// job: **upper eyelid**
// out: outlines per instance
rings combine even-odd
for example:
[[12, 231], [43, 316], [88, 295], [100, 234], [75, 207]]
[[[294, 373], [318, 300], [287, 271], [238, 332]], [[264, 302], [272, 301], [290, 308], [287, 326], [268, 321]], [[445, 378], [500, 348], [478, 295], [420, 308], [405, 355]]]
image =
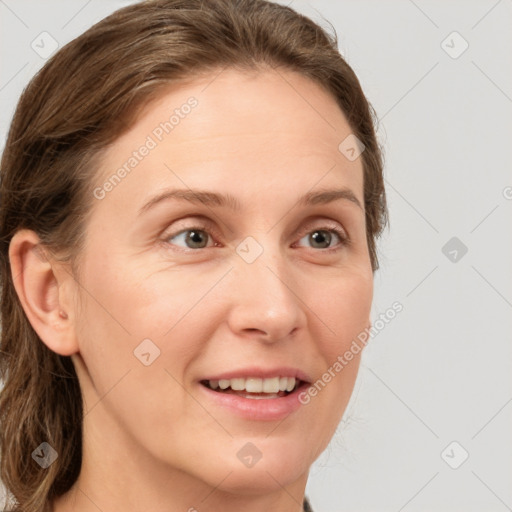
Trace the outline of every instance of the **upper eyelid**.
[[[334, 224], [337, 229], [341, 229], [342, 233], [346, 239], [350, 239], [349, 231], [357, 230], [359, 222], [355, 223], [354, 212], [353, 208], [346, 209], [344, 204], [337, 204], [330, 203], [326, 205], [318, 205], [301, 208], [300, 218], [298, 220], [299, 226], [305, 224], [309, 225], [318, 222], [325, 222]], [[215, 213], [211, 219], [212, 211], [207, 212], [200, 208], [196, 210], [191, 208], [187, 208], [188, 211], [183, 211], [183, 215], [171, 220], [173, 220], [165, 225], [168, 226], [159, 230], [160, 234], [164, 233], [179, 234], [174, 228], [171, 232], [170, 225], [182, 221], [186, 221], [204, 223], [218, 236], [223, 236], [225, 229], [232, 236], [236, 230], [229, 219], [224, 219], [220, 220]], [[292, 232], [296, 234], [300, 228], [291, 229], [286, 229], [287, 237]], [[185, 226], [183, 230], [188, 229]]]
[[[178, 228], [178, 230], [173, 230], [172, 232], [167, 229], [163, 230], [163, 238], [168, 239], [177, 236], [182, 233], [188, 231], [195, 229], [207, 231], [211, 234], [210, 231], [212, 231], [219, 236], [219, 230], [215, 227], [213, 222], [205, 218], [198, 218], [201, 219], [196, 221], [192, 220], [190, 221], [190, 225], [182, 228]], [[179, 219], [178, 222], [183, 219]]]
[[[220, 234], [220, 230], [216, 227], [216, 223], [204, 215], [199, 214], [197, 215], [188, 215], [175, 220], [172, 224], [182, 221], [186, 221], [189, 219], [190, 225], [182, 228], [178, 231], [173, 230], [168, 236], [172, 235], [176, 235], [190, 229], [207, 227]], [[306, 230], [313, 224], [324, 222], [324, 225], [316, 229], [319, 229], [326, 227], [325, 223], [335, 225], [337, 229], [341, 230], [347, 236], [349, 236], [345, 227], [340, 221], [332, 219], [326, 219], [327, 216], [315, 215], [313, 219], [308, 219], [306, 222], [306, 227], [301, 229], [301, 231]], [[168, 227], [162, 231], [166, 234], [168, 231]], [[196, 225], [192, 224], [196, 221]], [[233, 232], [230, 228], [229, 232]]]
[[[165, 236], [177, 235], [185, 231], [196, 228], [201, 229], [210, 229], [218, 233], [219, 231], [216, 227], [214, 222], [205, 217], [197, 216], [198, 221], [191, 220], [190, 225], [182, 228], [177, 231], [174, 230]], [[317, 219], [308, 220], [305, 227], [300, 229], [300, 233], [312, 227], [312, 224], [325, 222], [316, 229], [331, 228], [332, 229], [337, 229], [346, 234], [346, 230], [340, 222], [331, 219], [327, 220]], [[178, 219], [174, 222], [178, 222], [184, 219]], [[167, 233], [168, 229], [167, 227], [163, 233]], [[329, 224], [333, 224], [330, 228]], [[334, 228], [334, 223], [337, 226]]]
[[349, 243], [350, 239], [348, 232], [344, 225], [340, 222], [333, 219], [315, 218], [316, 219], [311, 219], [306, 222], [304, 227], [300, 228], [300, 230], [296, 231], [296, 236], [300, 236], [299, 240], [309, 233], [310, 233], [316, 230], [323, 230], [332, 231], [336, 233], [340, 238], [342, 243], [346, 242]]

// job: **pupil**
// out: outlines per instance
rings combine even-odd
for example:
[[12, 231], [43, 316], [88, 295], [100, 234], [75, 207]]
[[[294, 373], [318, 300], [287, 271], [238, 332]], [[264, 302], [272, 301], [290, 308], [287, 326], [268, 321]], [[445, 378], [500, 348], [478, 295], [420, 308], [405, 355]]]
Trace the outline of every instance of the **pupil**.
[[191, 242], [188, 244], [195, 248], [200, 247], [204, 247], [205, 245], [205, 238], [202, 231], [199, 231], [191, 230], [188, 235], [187, 238], [187, 243]]
[[310, 235], [312, 242], [314, 243], [311, 245], [315, 246], [315, 244], [325, 244], [324, 248], [328, 247], [330, 245], [331, 239], [331, 235], [329, 232], [323, 231], [317, 231]]

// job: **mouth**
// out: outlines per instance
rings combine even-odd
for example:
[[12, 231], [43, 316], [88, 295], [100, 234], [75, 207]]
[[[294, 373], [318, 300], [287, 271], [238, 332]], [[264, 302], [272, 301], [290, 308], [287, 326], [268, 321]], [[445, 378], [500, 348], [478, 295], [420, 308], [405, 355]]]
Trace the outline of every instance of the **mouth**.
[[309, 376], [298, 369], [288, 367], [269, 369], [252, 367], [215, 375], [211, 375], [198, 381], [198, 385], [202, 392], [202, 397], [212, 406], [212, 410], [218, 410], [220, 414], [235, 415], [245, 420], [254, 421], [280, 421], [301, 409], [300, 395], [311, 385]]
[[294, 377], [280, 376], [275, 376], [268, 378], [251, 377], [214, 380], [207, 379], [199, 381], [203, 386], [215, 392], [222, 394], [229, 394], [238, 396], [242, 398], [259, 400], [264, 399], [276, 399], [285, 397], [293, 393], [299, 388], [303, 386], [306, 382]]

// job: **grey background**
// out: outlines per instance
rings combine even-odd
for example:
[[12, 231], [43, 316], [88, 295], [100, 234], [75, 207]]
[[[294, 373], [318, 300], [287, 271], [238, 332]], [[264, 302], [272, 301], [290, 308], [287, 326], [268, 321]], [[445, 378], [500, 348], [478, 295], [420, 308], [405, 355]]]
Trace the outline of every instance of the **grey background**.
[[[512, 128], [511, 1], [376, 1], [294, 0], [286, 3], [328, 27], [328, 19], [338, 32], [340, 49], [357, 74], [380, 119], [379, 137], [386, 149], [386, 179], [391, 225], [380, 243], [381, 269], [376, 273], [373, 319], [399, 300], [404, 310], [373, 338], [366, 350], [354, 394], [333, 442], [312, 468], [307, 490], [315, 512], [404, 511], [512, 511], [512, 389], [510, 378], [512, 363], [512, 270], [511, 212], [512, 208], [511, 141]], [[45, 61], [30, 46], [42, 31], [47, 31], [61, 46], [112, 11], [133, 1], [30, 1], [0, 0], [0, 137], [1, 147], [16, 103], [23, 87]], [[459, 240], [442, 252], [443, 246], [455, 236]], [[465, 452], [470, 456], [458, 469], [450, 468], [460, 463]], [[468, 249], [462, 257], [461, 243]], [[466, 40], [469, 46], [460, 56]]]

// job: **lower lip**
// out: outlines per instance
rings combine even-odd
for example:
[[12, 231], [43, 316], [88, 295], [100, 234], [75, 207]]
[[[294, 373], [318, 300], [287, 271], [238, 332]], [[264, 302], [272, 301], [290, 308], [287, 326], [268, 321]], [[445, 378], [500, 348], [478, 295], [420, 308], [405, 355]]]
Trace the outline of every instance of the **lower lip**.
[[208, 400], [216, 404], [229, 410], [240, 417], [250, 420], [267, 421], [272, 421], [281, 420], [300, 408], [302, 404], [299, 400], [299, 394], [303, 391], [308, 388], [308, 384], [303, 382], [298, 388], [288, 395], [279, 398], [255, 399], [246, 398], [233, 394], [218, 392], [211, 389], [199, 383], [199, 385]]

